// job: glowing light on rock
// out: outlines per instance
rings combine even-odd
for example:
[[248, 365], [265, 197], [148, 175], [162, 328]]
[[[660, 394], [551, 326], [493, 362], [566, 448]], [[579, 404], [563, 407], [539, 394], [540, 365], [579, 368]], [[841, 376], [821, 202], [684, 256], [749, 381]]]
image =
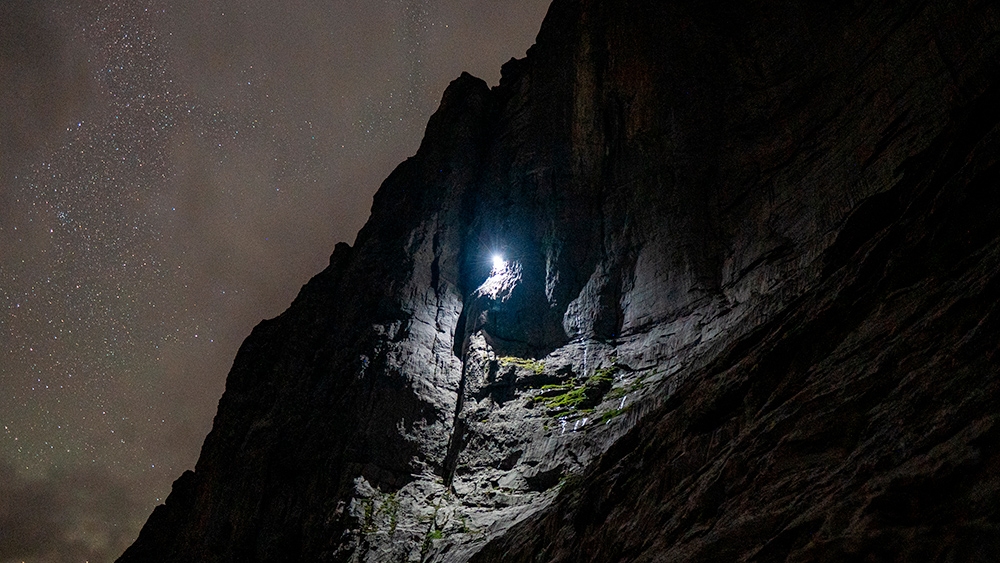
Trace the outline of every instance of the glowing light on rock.
[[507, 264], [504, 258], [501, 254], [493, 254], [492, 259], [493, 270], [497, 271], [505, 269]]
[[508, 297], [521, 278], [521, 267], [517, 261], [508, 262], [502, 254], [495, 253], [491, 255], [492, 269], [489, 276], [477, 290], [477, 296], [486, 296], [494, 300], [505, 301]]

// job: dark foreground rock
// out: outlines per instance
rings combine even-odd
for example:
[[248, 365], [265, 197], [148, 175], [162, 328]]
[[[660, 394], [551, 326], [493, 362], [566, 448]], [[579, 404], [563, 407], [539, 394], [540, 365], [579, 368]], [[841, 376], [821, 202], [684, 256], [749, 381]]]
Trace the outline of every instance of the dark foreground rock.
[[994, 561], [1000, 551], [1000, 404], [997, 361], [1000, 321], [1000, 9], [992, 2], [843, 2], [827, 8], [803, 1], [555, 0], [529, 57], [506, 64], [498, 88], [464, 74], [449, 87], [418, 151], [385, 181], [354, 247], [338, 244], [329, 267], [308, 283], [287, 312], [256, 327], [237, 357], [196, 470], [184, 474], [120, 561], [754, 561], [803, 560]]

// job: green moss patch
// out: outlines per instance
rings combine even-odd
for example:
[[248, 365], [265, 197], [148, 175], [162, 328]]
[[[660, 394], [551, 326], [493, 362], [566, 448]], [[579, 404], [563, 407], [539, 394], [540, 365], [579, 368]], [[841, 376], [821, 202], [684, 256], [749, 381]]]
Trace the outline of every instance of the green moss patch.
[[597, 370], [583, 382], [575, 378], [566, 383], [546, 385], [542, 386], [540, 394], [534, 397], [534, 401], [549, 409], [549, 415], [557, 417], [589, 413], [602, 401], [604, 397], [611, 389], [617, 368], [613, 366]]
[[544, 371], [544, 362], [527, 358], [522, 358], [511, 356], [498, 357], [498, 361], [501, 366], [508, 366], [512, 365], [521, 368], [532, 371], [537, 375], [541, 375]]

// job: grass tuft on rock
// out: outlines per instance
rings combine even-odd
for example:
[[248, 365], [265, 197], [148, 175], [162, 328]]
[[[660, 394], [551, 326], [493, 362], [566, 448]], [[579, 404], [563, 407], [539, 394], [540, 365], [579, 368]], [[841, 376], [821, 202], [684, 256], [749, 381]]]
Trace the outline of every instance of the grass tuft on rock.
[[505, 356], [497, 359], [501, 366], [507, 366], [511, 365], [532, 371], [537, 375], [541, 375], [544, 371], [544, 362], [527, 358], [523, 358], [512, 356]]

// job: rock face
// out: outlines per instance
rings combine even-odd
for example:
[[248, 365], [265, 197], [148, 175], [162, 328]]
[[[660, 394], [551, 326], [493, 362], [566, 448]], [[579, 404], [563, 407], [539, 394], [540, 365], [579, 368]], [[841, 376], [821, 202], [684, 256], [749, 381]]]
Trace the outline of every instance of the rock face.
[[993, 561], [1000, 552], [1000, 368], [1000, 31], [1000, 7], [986, 1], [841, 2], [830, 8], [803, 1], [555, 0], [529, 56], [506, 64], [498, 88], [465, 74], [450, 85], [416, 155], [399, 166], [382, 186], [355, 245], [338, 244], [329, 267], [308, 283], [286, 313], [258, 325], [239, 351], [196, 469], [183, 475], [120, 561], [662, 561], [808, 560]]

